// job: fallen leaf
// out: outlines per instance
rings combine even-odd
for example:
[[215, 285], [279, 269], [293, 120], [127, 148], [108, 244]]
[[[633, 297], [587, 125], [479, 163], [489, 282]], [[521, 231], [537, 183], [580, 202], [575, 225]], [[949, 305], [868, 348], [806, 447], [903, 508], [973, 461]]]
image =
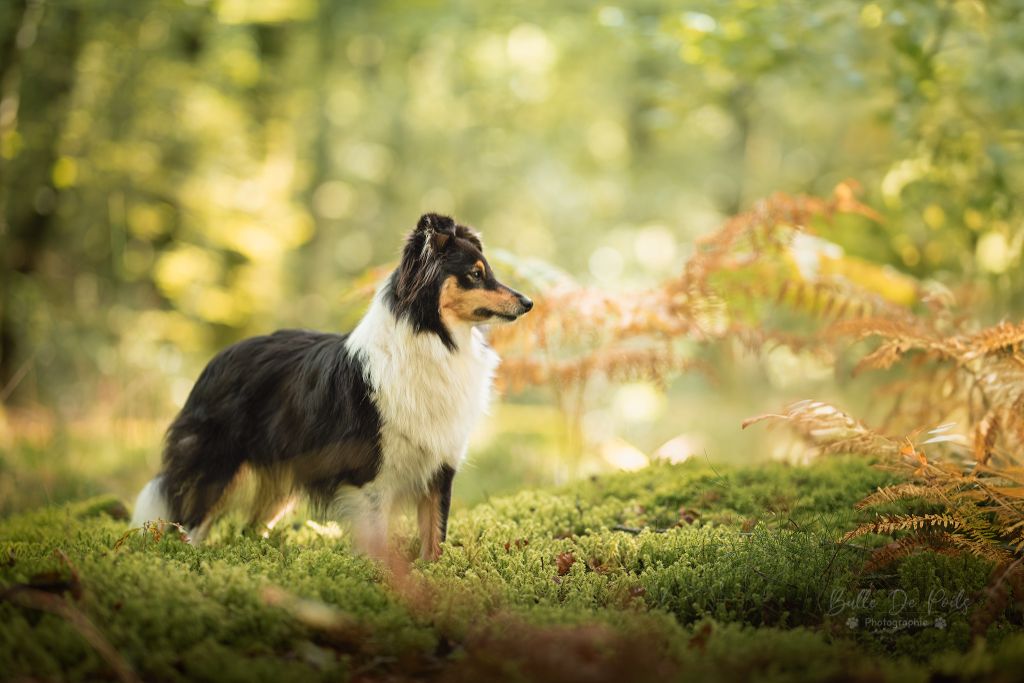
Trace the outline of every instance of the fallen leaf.
[[557, 571], [559, 576], [563, 576], [569, 572], [571, 567], [575, 562], [576, 558], [572, 552], [565, 552], [559, 554], [556, 558]]
[[686, 524], [692, 524], [700, 518], [700, 512], [683, 507], [680, 507], [678, 513], [680, 521]]

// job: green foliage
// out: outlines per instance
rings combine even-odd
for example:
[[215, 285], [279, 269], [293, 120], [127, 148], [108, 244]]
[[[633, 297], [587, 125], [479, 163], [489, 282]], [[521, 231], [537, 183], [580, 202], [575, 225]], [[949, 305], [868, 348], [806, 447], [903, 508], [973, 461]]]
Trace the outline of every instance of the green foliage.
[[153, 456], [154, 445], [159, 443], [159, 431], [147, 428], [141, 442], [124, 434], [119, 439], [112, 436], [100, 439], [63, 432], [39, 443], [26, 439], [6, 447], [0, 444], [0, 517], [48, 504], [68, 502], [112, 492], [129, 499], [148, 480], [157, 464]]
[[22, 402], [62, 400], [69, 412], [111, 400], [100, 380], [133, 394], [130, 407], [113, 400], [115, 410], [153, 415], [180, 400], [180, 384], [213, 349], [244, 334], [284, 325], [344, 328], [358, 311], [346, 294], [358, 272], [392, 260], [399, 235], [423, 208], [453, 212], [484, 229], [491, 246], [554, 262], [569, 272], [611, 284], [660, 278], [676, 269], [684, 244], [752, 201], [775, 192], [824, 194], [846, 176], [862, 180], [870, 205], [884, 207], [886, 223], [867, 227], [840, 221], [825, 234], [854, 255], [927, 275], [942, 271], [992, 287], [997, 305], [1019, 307], [1022, 167], [1019, 141], [1021, 13], [1014, 3], [832, 1], [812, 7], [790, 1], [749, 3], [697, 0], [686, 5], [629, 2], [598, 7], [530, 1], [497, 10], [473, 3], [419, 4], [402, 12], [389, 5], [314, 1], [262, 3], [110, 0], [103, 2], [11, 2], [0, 11], [0, 379], [0, 391], [13, 380]]
[[[394, 573], [351, 553], [347, 540], [326, 537], [296, 522], [264, 539], [238, 535], [228, 522], [219, 526], [210, 543], [198, 548], [182, 542], [172, 530], [159, 537], [126, 531], [122, 510], [111, 497], [44, 509], [6, 519], [0, 526], [0, 668], [12, 674], [83, 680], [103, 675], [109, 666], [69, 620], [28, 606], [13, 587], [63, 581], [65, 603], [85, 614], [114, 648], [146, 680], [292, 680], [349, 678], [358, 672], [405, 677], [432, 670], [462, 681], [477, 678], [555, 680], [589, 671], [600, 651], [599, 681], [621, 668], [639, 680], [659, 680], [668, 675], [769, 680], [834, 680], [840, 673], [884, 680], [926, 679], [931, 671], [987, 675], [1006, 670], [1024, 645], [1008, 635], [1009, 610], [989, 629], [990, 645], [971, 651], [969, 611], [934, 594], [963, 590], [970, 599], [986, 584], [990, 565], [977, 558], [919, 555], [898, 563], [895, 574], [861, 574], [865, 550], [836, 543], [841, 534], [863, 520], [852, 506], [866, 488], [891, 484], [892, 476], [853, 459], [833, 459], [807, 468], [773, 465], [740, 469], [694, 462], [595, 479], [553, 491], [528, 491], [456, 512], [442, 560]], [[885, 619], [906, 599], [933, 606], [928, 618], [943, 617], [945, 627], [911, 626], [890, 631], [867, 628], [867, 619]], [[836, 590], [847, 600], [863, 589], [876, 601], [836, 609]]]

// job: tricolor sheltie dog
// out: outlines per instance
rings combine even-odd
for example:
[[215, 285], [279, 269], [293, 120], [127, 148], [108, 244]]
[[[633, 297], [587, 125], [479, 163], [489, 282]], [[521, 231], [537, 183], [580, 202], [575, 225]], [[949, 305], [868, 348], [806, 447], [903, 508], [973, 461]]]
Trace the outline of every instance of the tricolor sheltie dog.
[[453, 479], [466, 454], [469, 435], [489, 403], [497, 356], [487, 345], [477, 325], [513, 321], [533, 307], [530, 299], [499, 282], [485, 258], [479, 234], [445, 216], [426, 214], [407, 238], [398, 268], [384, 281], [363, 318], [351, 333], [342, 335], [290, 329], [244, 340], [220, 352], [207, 365], [167, 433], [160, 473], [139, 493], [132, 524], [158, 520], [181, 523], [195, 542], [201, 541], [224, 506], [225, 495], [244, 470], [256, 477], [256, 492], [248, 520], [254, 528], [271, 523], [300, 494], [305, 494], [318, 514], [349, 518], [357, 548], [380, 557], [386, 548], [388, 517], [393, 504], [409, 501], [417, 505], [422, 558], [437, 559], [445, 539]]

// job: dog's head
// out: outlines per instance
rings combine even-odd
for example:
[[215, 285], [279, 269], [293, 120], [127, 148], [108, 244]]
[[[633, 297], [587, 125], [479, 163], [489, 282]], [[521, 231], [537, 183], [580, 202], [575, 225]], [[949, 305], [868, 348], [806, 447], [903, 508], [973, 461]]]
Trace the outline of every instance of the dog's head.
[[[513, 321], [530, 310], [534, 304], [529, 298], [498, 281], [485, 256], [479, 235], [468, 227], [457, 224], [452, 218], [431, 213], [423, 215], [407, 239], [400, 264], [391, 283], [393, 302], [399, 313], [405, 313], [420, 327], [432, 328], [435, 321], [444, 326], [446, 331], [457, 325], [493, 324]], [[452, 348], [450, 335], [441, 334], [442, 338]]]

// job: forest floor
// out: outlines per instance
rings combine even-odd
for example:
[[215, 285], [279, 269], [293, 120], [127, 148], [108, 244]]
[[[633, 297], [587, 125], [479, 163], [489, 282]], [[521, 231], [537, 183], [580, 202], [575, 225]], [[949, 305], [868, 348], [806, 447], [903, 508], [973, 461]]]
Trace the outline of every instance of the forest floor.
[[[869, 564], [871, 550], [893, 540], [874, 536], [843, 544], [838, 539], [867, 515], [853, 510], [855, 502], [893, 477], [862, 459], [826, 459], [806, 467], [777, 464], [741, 467], [692, 462], [591, 479], [558, 489], [526, 491], [454, 512], [443, 558], [434, 564], [395, 562], [390, 569], [351, 554], [347, 539], [296, 517], [264, 539], [240, 533], [231, 518], [218, 525], [208, 543], [194, 548], [173, 531], [159, 536], [129, 531], [124, 503], [106, 497], [0, 518], [0, 677], [12, 680], [280, 681], [285, 680], [394, 680], [650, 681], [683, 680], [834, 681], [1017, 680], [1024, 669], [1024, 640], [1019, 613], [1006, 608], [980, 621], [992, 567], [980, 558], [923, 553], [879, 567]], [[416, 544], [409, 524], [396, 540], [396, 554], [412, 558]]]

